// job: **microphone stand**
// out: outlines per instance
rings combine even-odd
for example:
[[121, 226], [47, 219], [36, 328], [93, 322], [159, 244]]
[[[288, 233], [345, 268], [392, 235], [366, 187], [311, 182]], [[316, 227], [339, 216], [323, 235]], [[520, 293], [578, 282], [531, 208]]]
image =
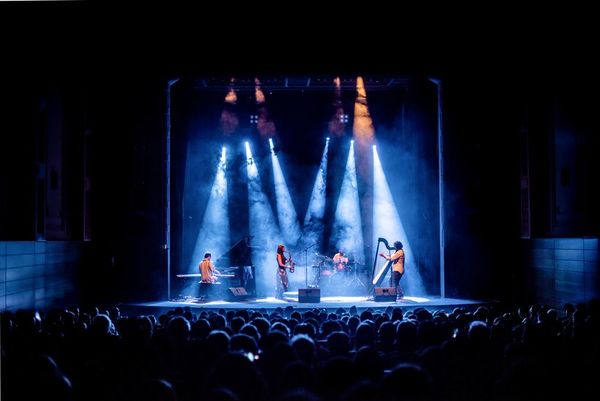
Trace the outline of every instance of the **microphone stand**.
[[305, 257], [305, 288], [308, 288], [308, 261], [307, 263], [308, 258], [307, 254], [309, 249], [316, 245], [317, 244], [313, 244], [309, 246], [305, 248], [304, 247]]

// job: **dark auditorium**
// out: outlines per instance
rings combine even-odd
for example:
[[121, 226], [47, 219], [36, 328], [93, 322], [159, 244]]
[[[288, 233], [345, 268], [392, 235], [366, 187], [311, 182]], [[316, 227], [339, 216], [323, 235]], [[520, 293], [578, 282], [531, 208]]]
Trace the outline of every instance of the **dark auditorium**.
[[131, 10], [84, 1], [0, 2], [0, 139], [0, 396], [1, 400], [124, 401], [506, 401], [596, 398], [600, 356], [600, 122], [600, 86], [594, 13], [554, 8], [544, 20], [521, 9], [467, 10], [459, 22], [441, 9], [414, 14], [402, 5], [340, 4], [336, 10], [324, 4], [246, 5], [182, 6], [157, 4]]

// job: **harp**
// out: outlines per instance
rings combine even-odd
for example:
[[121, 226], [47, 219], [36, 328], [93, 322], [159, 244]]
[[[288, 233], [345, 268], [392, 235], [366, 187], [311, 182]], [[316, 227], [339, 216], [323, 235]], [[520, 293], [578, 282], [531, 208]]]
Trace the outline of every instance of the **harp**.
[[378, 239], [377, 248], [375, 254], [372, 273], [371, 278], [371, 283], [373, 288], [381, 286], [382, 281], [383, 282], [384, 278], [390, 269], [393, 264], [392, 260], [386, 262], [382, 268], [376, 273], [377, 262], [377, 258], [379, 251], [380, 244], [383, 243], [389, 252], [396, 249], [390, 246], [387, 240], [384, 238], [379, 237]]

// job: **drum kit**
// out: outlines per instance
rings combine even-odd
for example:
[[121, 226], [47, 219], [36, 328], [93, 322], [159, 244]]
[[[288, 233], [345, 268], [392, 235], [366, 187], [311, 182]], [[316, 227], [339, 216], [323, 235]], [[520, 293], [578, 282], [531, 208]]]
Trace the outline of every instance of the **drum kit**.
[[313, 265], [313, 287], [347, 286], [351, 285], [353, 281], [358, 281], [361, 285], [365, 286], [358, 278], [358, 269], [361, 264], [355, 260], [346, 258], [345, 260], [337, 263], [330, 257], [319, 253], [315, 253]]

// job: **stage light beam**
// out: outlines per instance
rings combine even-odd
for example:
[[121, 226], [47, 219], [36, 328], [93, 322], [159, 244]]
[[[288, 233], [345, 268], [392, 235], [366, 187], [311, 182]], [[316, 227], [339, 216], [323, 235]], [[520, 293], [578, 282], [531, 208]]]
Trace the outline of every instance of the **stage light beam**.
[[362, 230], [362, 221], [360, 211], [354, 149], [354, 142], [351, 141], [346, 167], [338, 200], [335, 215], [331, 241], [333, 246], [337, 249], [344, 249], [344, 251], [356, 260], [360, 261], [364, 261], [364, 244]]
[[283, 172], [280, 165], [279, 160], [273, 149], [273, 141], [270, 139], [272, 167], [273, 171], [277, 213], [279, 225], [287, 246], [292, 248], [297, 242], [301, 233], [297, 215]]
[[326, 141], [317, 175], [314, 183], [307, 211], [304, 220], [302, 240], [303, 247], [318, 245], [321, 242], [324, 229], [323, 221], [326, 207], [326, 184], [328, 160], [329, 137]]
[[215, 259], [229, 248], [230, 244], [230, 230], [228, 208], [228, 189], [226, 173], [227, 162], [226, 157], [226, 149], [224, 146], [221, 151], [221, 157], [219, 161], [207, 204], [199, 231], [190, 263], [188, 269], [190, 273], [198, 273], [198, 264], [203, 258], [205, 252], [210, 251]]
[[356, 86], [357, 94], [354, 106], [353, 134], [358, 140], [361, 145], [365, 145], [373, 141], [375, 132], [375, 130], [367, 102], [367, 95], [363, 77], [357, 77]]
[[249, 142], [245, 142], [247, 165], [246, 163], [247, 175], [248, 203], [249, 217], [249, 233], [252, 240], [251, 257], [253, 262], [256, 267], [255, 271], [256, 275], [255, 279], [257, 294], [261, 295], [274, 293], [276, 288], [275, 277], [273, 254], [281, 237], [280, 230], [276, 223], [273, 211], [266, 195], [263, 190], [260, 176], [259, 175], [257, 163], [253, 161], [253, 157]]
[[[391, 246], [394, 241], [398, 240], [402, 242], [405, 253], [405, 274], [401, 281], [401, 286], [406, 294], [413, 295], [425, 295], [424, 288], [411, 247], [394, 201], [390, 187], [387, 180], [375, 145], [373, 145], [373, 230], [373, 249], [377, 248], [377, 242], [379, 237], [386, 238]], [[377, 267], [377, 272], [385, 266], [385, 262], [382, 258]]]

